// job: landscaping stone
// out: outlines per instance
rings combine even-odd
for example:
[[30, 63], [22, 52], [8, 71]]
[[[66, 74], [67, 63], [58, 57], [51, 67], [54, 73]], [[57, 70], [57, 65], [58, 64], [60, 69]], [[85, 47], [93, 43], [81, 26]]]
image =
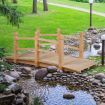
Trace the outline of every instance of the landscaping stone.
[[13, 99], [14, 101], [15, 95], [13, 94], [9, 94], [11, 95], [4, 95], [0, 96], [0, 105], [12, 105]]
[[105, 83], [105, 79], [104, 77], [101, 81], [104, 85]]
[[40, 69], [36, 72], [35, 77], [36, 80], [42, 80], [48, 73], [47, 69], [45, 68], [41, 68], [43, 69]]
[[47, 66], [48, 73], [52, 73], [57, 72], [57, 67], [55, 66], [49, 66], [48, 68]]
[[72, 94], [64, 94], [63, 97], [65, 99], [74, 99], [76, 97]]
[[23, 67], [21, 70], [22, 73], [25, 74], [30, 74], [32, 69], [31, 67]]
[[95, 79], [102, 80], [104, 77], [105, 79], [105, 74], [103, 73], [99, 73], [95, 75]]
[[10, 72], [10, 76], [11, 76], [17, 79], [17, 81], [20, 77], [19, 73], [16, 71], [12, 71]]
[[12, 83], [12, 82], [16, 81], [16, 78], [12, 77], [13, 76], [7, 75], [5, 73], [5, 78], [8, 83]]
[[8, 87], [11, 91], [15, 94], [21, 93], [22, 89], [23, 88], [19, 85], [15, 83], [14, 83]]
[[8, 84], [7, 83], [7, 81], [4, 74], [0, 73], [0, 83]]

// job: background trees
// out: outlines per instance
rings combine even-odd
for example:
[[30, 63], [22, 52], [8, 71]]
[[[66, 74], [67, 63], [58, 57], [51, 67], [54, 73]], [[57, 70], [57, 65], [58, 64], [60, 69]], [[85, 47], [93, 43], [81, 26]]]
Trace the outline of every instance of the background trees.
[[8, 5], [6, 0], [0, 0], [0, 14], [6, 17], [7, 17], [8, 22], [11, 23], [11, 24], [19, 27], [19, 23], [21, 22], [21, 18], [19, 18], [23, 15], [18, 11], [17, 12], [17, 8], [13, 6], [9, 5]]
[[[33, 0], [33, 4], [32, 13], [37, 13], [37, 0]], [[48, 7], [47, 0], [43, 0], [43, 9], [44, 11], [48, 11]]]

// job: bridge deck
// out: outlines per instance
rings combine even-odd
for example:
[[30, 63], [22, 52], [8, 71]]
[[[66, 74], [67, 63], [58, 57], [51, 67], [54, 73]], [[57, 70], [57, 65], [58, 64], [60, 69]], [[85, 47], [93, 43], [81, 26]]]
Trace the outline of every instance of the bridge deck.
[[[96, 64], [92, 61], [91, 60], [78, 58], [72, 57], [69, 55], [65, 55], [64, 58], [64, 64], [63, 69], [64, 71], [75, 72], [80, 72], [88, 68], [90, 68], [90, 67], [95, 65]], [[58, 68], [58, 58], [57, 58], [58, 56], [54, 54], [50, 53], [52, 54], [48, 53], [41, 53], [40, 55], [39, 66], [42, 67], [53, 66], [57, 66]], [[17, 59], [17, 63], [29, 64], [30, 65], [35, 65], [35, 52], [28, 52], [23, 54], [22, 55], [21, 53]], [[13, 56], [9, 56], [8, 58], [7, 56], [7, 60], [12, 62], [14, 61], [14, 57]]]

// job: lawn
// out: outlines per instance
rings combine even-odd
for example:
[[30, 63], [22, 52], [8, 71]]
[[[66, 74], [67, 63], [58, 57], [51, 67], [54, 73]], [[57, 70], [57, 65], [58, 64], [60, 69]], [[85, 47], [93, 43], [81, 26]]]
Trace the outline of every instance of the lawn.
[[[87, 9], [89, 9], [89, 3], [85, 3], [77, 2], [70, 0], [47, 0], [50, 2], [54, 3], [58, 3], [67, 5], [79, 7]], [[101, 12], [105, 13], [105, 3], [94, 3], [93, 6], [93, 10], [98, 11], [96, 12]]]
[[[89, 14], [85, 13], [70, 9], [63, 8], [55, 6], [50, 6], [49, 4], [49, 12], [43, 12], [42, 5], [40, 2], [38, 5], [38, 14], [36, 15], [31, 13], [32, 5], [32, 1], [26, 0], [20, 0], [18, 4], [18, 10], [23, 11], [21, 12], [25, 15], [22, 17], [23, 23], [20, 24], [20, 28], [19, 29], [16, 27], [12, 27], [11, 25], [7, 24], [6, 18], [2, 16], [0, 16], [0, 37], [1, 35], [0, 42], [0, 47], [5, 47], [9, 54], [12, 51], [13, 47], [13, 33], [17, 31], [19, 34], [19, 36], [34, 36], [34, 31], [35, 33], [36, 28], [40, 28], [42, 33], [56, 33], [56, 29], [59, 28], [61, 28], [63, 34], [67, 34], [76, 33], [88, 29], [89, 25]], [[94, 15], [93, 17], [93, 21], [94, 27], [101, 28], [101, 27], [105, 27], [105, 18]], [[24, 43], [20, 46], [23, 47], [32, 47], [33, 42], [30, 42], [26, 41], [28, 42], [22, 42]]]

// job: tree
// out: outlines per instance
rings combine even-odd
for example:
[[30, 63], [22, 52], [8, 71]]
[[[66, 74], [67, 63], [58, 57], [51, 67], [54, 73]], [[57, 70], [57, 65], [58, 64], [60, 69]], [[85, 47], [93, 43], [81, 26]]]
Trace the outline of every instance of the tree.
[[37, 0], [33, 0], [33, 8], [32, 13], [37, 13]]
[[8, 22], [11, 23], [11, 24], [19, 27], [19, 23], [21, 22], [21, 18], [22, 14], [19, 12], [18, 12], [16, 7], [8, 5], [6, 2], [8, 1], [5, 0], [0, 0], [0, 14], [6, 17], [7, 17]]
[[17, 3], [17, 0], [12, 0], [13, 3]]
[[[33, 0], [33, 4], [32, 13], [37, 13], [37, 0]], [[44, 11], [48, 11], [48, 7], [47, 0], [43, 0], [43, 9]]]
[[44, 11], [48, 11], [48, 7], [47, 0], [43, 0], [43, 9]]

